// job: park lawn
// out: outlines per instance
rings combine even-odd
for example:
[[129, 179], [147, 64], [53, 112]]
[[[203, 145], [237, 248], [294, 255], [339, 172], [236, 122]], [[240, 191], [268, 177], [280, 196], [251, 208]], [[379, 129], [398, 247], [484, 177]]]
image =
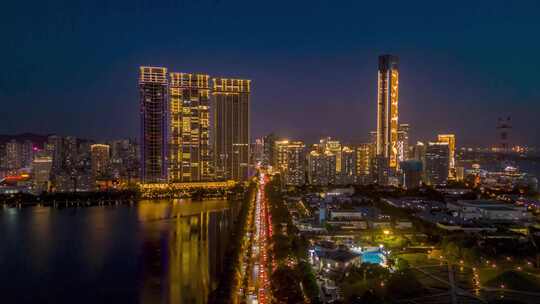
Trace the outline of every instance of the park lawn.
[[508, 271], [505, 271], [486, 281], [483, 285], [487, 287], [499, 288], [503, 285], [508, 289], [525, 291], [538, 292], [540, 289], [540, 279], [532, 275], [522, 272], [512, 270]]
[[405, 253], [403, 254], [399, 254], [396, 258], [401, 258], [407, 261], [411, 266], [424, 265], [428, 263], [429, 263], [429, 259], [427, 258], [427, 254], [423, 253]]
[[406, 241], [402, 236], [396, 235], [377, 235], [375, 238], [375, 242], [378, 243], [382, 244], [387, 248], [391, 248], [389, 249], [395, 248], [399, 248], [403, 247]]
[[482, 286], [487, 286], [488, 282], [490, 282], [495, 278], [499, 276], [504, 272], [502, 269], [498, 268], [485, 267], [481, 267], [480, 269], [479, 267], [479, 275], [480, 281]]

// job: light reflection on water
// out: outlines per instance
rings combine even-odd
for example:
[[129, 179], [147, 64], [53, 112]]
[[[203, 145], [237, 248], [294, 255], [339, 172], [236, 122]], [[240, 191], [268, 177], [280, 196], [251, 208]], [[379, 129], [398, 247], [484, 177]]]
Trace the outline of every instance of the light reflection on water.
[[0, 209], [0, 289], [2, 293], [2, 303], [159, 303], [206, 303], [208, 294], [217, 287], [219, 275], [223, 269], [222, 260], [228, 241], [233, 218], [236, 214], [236, 208], [230, 208], [230, 203], [222, 200], [197, 202], [181, 200], [155, 202], [143, 201], [133, 206], [75, 208], [61, 209], [38, 207]]

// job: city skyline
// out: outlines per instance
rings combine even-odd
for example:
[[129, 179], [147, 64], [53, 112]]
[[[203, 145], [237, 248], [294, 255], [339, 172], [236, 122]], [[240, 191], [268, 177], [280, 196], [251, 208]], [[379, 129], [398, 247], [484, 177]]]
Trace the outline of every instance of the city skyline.
[[292, 304], [403, 303], [427, 304], [468, 303], [503, 304], [540, 303], [540, 127], [536, 120], [540, 110], [540, 39], [540, 0], [420, 1], [349, 1], [147, 0], [47, 1], [7, 2], [0, 11], [2, 37], [0, 83], [1, 116], [0, 141], [0, 260], [3, 303], [107, 303]]
[[[327, 5], [318, 2], [307, 8], [305, 4], [290, 4], [291, 15], [306, 9], [305, 24], [290, 32], [282, 31], [297, 20], [290, 15], [283, 16], [271, 6], [263, 13], [256, 10], [246, 17], [247, 8], [222, 2], [185, 3], [146, 10], [141, 3], [123, 9], [98, 5], [76, 5], [63, 8], [73, 19], [64, 20], [61, 13], [53, 13], [58, 5], [54, 1], [38, 12], [51, 18], [34, 20], [38, 23], [46, 21], [48, 25], [32, 34], [20, 35], [25, 28], [15, 28], [9, 34], [7, 48], [2, 50], [5, 58], [25, 56], [23, 61], [10, 60], [0, 76], [0, 99], [12, 104], [0, 133], [18, 133], [39, 130], [49, 133], [72, 134], [78, 137], [106, 139], [122, 137], [136, 138], [138, 133], [137, 97], [133, 87], [139, 65], [166, 66], [175, 71], [201, 71], [216, 76], [229, 75], [232, 70], [235, 76], [252, 80], [256, 85], [253, 95], [253, 139], [274, 131], [283, 136], [314, 142], [321, 136], [338, 136], [346, 141], [364, 142], [375, 124], [376, 76], [372, 72], [377, 65], [375, 57], [387, 52], [400, 57], [400, 115], [400, 120], [411, 123], [411, 141], [427, 138], [432, 134], [455, 133], [461, 144], [491, 145], [497, 140], [496, 126], [498, 117], [512, 116], [513, 131], [510, 136], [518, 144], [539, 145], [539, 127], [533, 123], [539, 106], [534, 72], [540, 63], [534, 54], [540, 46], [534, 41], [522, 47], [518, 43], [531, 35], [537, 21], [529, 16], [537, 7], [535, 3], [523, 2], [518, 5], [491, 1], [489, 11], [480, 4], [470, 5], [460, 4], [445, 14], [432, 6], [398, 5], [403, 15], [390, 12], [390, 24], [382, 26], [368, 14], [376, 6], [359, 4]], [[163, 15], [163, 20], [180, 9], [198, 11], [201, 7], [207, 12], [201, 17], [209, 23], [198, 30], [207, 36], [200, 44], [192, 44], [199, 36], [171, 34], [170, 29], [185, 24], [177, 20], [163, 33], [171, 40], [151, 38], [151, 47], [134, 42], [132, 34], [143, 38], [155, 33], [156, 28], [129, 27], [132, 32], [117, 23], [150, 19]], [[220, 10], [237, 17], [234, 24], [251, 23], [251, 27], [226, 28], [225, 33], [244, 38], [235, 45], [212, 29], [223, 20]], [[98, 27], [108, 26], [123, 38], [116, 42], [110, 32], [102, 36], [88, 35], [83, 42], [78, 37], [90, 29], [89, 14], [102, 15]], [[274, 29], [267, 28], [263, 23], [278, 16], [283, 21]], [[111, 43], [111, 51], [97, 51], [91, 43]], [[457, 14], [462, 22], [449, 27], [444, 24]], [[317, 22], [327, 11], [332, 12], [325, 26]], [[38, 11], [34, 8], [19, 20], [34, 16]], [[54, 45], [39, 38], [48, 34]], [[215, 43], [219, 43], [223, 51], [213, 52]], [[511, 26], [495, 22], [506, 18]], [[296, 117], [308, 110], [310, 117]], [[277, 99], [284, 107], [272, 107]], [[508, 52], [506, 45], [513, 45], [515, 50]], [[17, 53], [19, 44], [27, 47]], [[404, 18], [408, 14], [419, 18]], [[385, 39], [391, 32], [393, 39]], [[473, 25], [470, 31], [461, 31]]]

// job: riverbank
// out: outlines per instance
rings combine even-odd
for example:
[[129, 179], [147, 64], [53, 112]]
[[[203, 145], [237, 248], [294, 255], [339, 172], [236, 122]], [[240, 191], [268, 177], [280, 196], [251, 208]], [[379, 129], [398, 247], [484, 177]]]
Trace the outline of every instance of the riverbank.
[[135, 204], [140, 198], [139, 192], [132, 190], [126, 190], [124, 191], [90, 192], [64, 193], [45, 193], [41, 195], [35, 195], [19, 193], [20, 194], [4, 195], [0, 196], [0, 205], [8, 207], [29, 207], [33, 206], [68, 207], [76, 207], [95, 206], [106, 205]]
[[249, 228], [249, 224], [257, 191], [255, 183], [251, 183], [247, 191], [244, 195], [238, 218], [235, 222], [233, 230], [230, 236], [230, 243], [225, 255], [224, 268], [220, 276], [219, 284], [216, 290], [209, 295], [208, 303], [217, 303], [237, 303], [238, 290], [243, 286], [244, 280], [242, 253], [247, 249], [245, 236], [246, 232]]
[[133, 204], [142, 199], [151, 199], [155, 200], [166, 199], [190, 199], [193, 201], [197, 201], [221, 199], [226, 200], [238, 200], [242, 199], [246, 190], [246, 186], [238, 186], [233, 189], [223, 192], [218, 192], [200, 189], [176, 195], [149, 197], [142, 195], [141, 191], [137, 189], [85, 192], [47, 193], [36, 195], [26, 193], [6, 194], [0, 195], [0, 205], [11, 207], [45, 206], [58, 207], [80, 207], [91, 206], [112, 205]]

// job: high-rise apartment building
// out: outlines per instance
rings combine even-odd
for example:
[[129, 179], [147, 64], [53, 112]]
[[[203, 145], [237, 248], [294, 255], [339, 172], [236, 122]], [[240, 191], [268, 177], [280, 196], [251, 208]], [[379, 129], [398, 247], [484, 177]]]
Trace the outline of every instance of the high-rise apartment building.
[[52, 135], [48, 137], [46, 145], [46, 149], [52, 158], [52, 172], [58, 172], [63, 169], [64, 153], [63, 142], [63, 138], [57, 135]]
[[398, 128], [398, 142], [397, 146], [398, 148], [398, 164], [409, 159], [409, 124], [400, 124]]
[[5, 151], [6, 149], [6, 158], [7, 168], [10, 169], [18, 169], [22, 167], [22, 147], [20, 143], [15, 140], [12, 140], [8, 142], [7, 141]]
[[456, 176], [455, 172], [456, 166], [455, 167], [456, 162], [455, 155], [456, 155], [455, 151], [456, 147], [456, 139], [454, 134], [442, 134], [438, 135], [438, 141], [441, 142], [447, 143], [449, 148], [449, 177], [451, 178], [455, 178]]
[[110, 149], [109, 145], [101, 144], [92, 144], [91, 147], [91, 156], [92, 174], [94, 178], [101, 177], [105, 176], [108, 172], [110, 157]]
[[288, 147], [290, 143], [289, 140], [276, 140], [278, 141], [274, 141], [274, 145], [272, 154], [273, 158], [272, 162], [274, 169], [275, 170], [279, 171], [284, 172], [287, 166], [287, 158], [288, 154], [287, 153]]
[[270, 134], [264, 137], [263, 140], [263, 151], [264, 157], [263, 162], [270, 165], [275, 166], [274, 161], [274, 154], [273, 156], [274, 150], [274, 145], [276, 140], [276, 136], [272, 133], [270, 133]]
[[34, 147], [33, 142], [29, 140], [25, 140], [21, 145], [21, 163], [22, 167], [29, 168], [31, 167], [33, 159], [34, 159]]
[[34, 193], [39, 194], [44, 191], [48, 191], [51, 177], [52, 161], [52, 157], [46, 155], [44, 156], [38, 156], [33, 160], [32, 165], [32, 173], [33, 181]]
[[285, 180], [285, 184], [295, 186], [301, 186], [305, 184], [305, 177], [306, 173], [305, 166], [305, 144], [301, 141], [291, 141], [286, 148], [286, 167], [284, 171]]
[[376, 151], [379, 161], [387, 162], [387, 164], [381, 164], [380, 167], [387, 167], [391, 170], [396, 170], [398, 166], [398, 112], [399, 80], [398, 57], [391, 55], [383, 55], [379, 57], [378, 80], [377, 111], [377, 145]]
[[177, 73], [170, 73], [169, 93], [170, 103], [169, 113], [170, 117], [169, 124], [169, 168], [168, 177], [170, 181], [187, 182], [206, 180], [211, 180], [210, 159], [210, 111], [210, 98], [209, 75], [201, 74]]
[[336, 169], [336, 156], [332, 153], [328, 151], [322, 153], [316, 150], [312, 150], [308, 155], [308, 180], [309, 184], [316, 185], [324, 186], [335, 183]]
[[373, 151], [373, 145], [369, 143], [364, 143], [356, 146], [356, 171], [357, 181], [361, 184], [365, 184], [369, 183], [372, 179], [373, 171], [372, 173]]
[[108, 142], [110, 149], [110, 158], [111, 174], [115, 177], [125, 181], [130, 182], [139, 176], [139, 152], [138, 144], [132, 140], [128, 139], [122, 139], [118, 140], [115, 140]]
[[253, 144], [252, 145], [252, 158], [253, 164], [256, 164], [264, 161], [264, 140], [261, 138], [257, 138]]
[[344, 146], [341, 151], [341, 172], [337, 173], [340, 179], [340, 184], [344, 185], [348, 185], [352, 184], [356, 182], [356, 151], [348, 146]]
[[230, 179], [238, 181], [245, 181], [248, 177], [249, 162], [250, 118], [250, 91], [251, 81], [243, 79], [214, 78], [212, 87], [213, 101], [213, 118], [214, 122], [213, 133], [214, 161], [216, 178], [221, 179]]
[[66, 136], [64, 139], [64, 165], [66, 169], [70, 170], [74, 170], [78, 165], [78, 141], [76, 137], [72, 136]]
[[429, 185], [441, 185], [446, 184], [448, 179], [449, 165], [449, 147], [448, 143], [444, 142], [429, 142], [426, 148], [425, 157], [425, 173], [426, 183]]
[[425, 159], [426, 153], [426, 145], [422, 142], [417, 142], [413, 147], [413, 151], [412, 156], [414, 160], [419, 160], [422, 164], [422, 181], [426, 183], [426, 174], [425, 176], [426, 169], [426, 157]]
[[141, 177], [144, 182], [158, 182], [167, 181], [167, 173], [168, 167], [167, 162], [168, 146], [168, 132], [169, 104], [168, 99], [169, 83], [167, 75], [167, 69], [163, 67], [156, 67], [140, 66], [139, 83], [139, 88], [141, 135]]
[[141, 165], [141, 181], [146, 182], [188, 182], [221, 179], [246, 180], [249, 173], [250, 157], [250, 114], [250, 80], [238, 79], [214, 78], [210, 86], [210, 75], [172, 72], [168, 75], [167, 68], [142, 66], [140, 70], [139, 81], [139, 94], [141, 110], [141, 143], [140, 147]]
[[322, 139], [321, 138], [319, 147], [321, 148], [321, 152], [329, 151], [331, 153], [335, 155], [336, 159], [336, 173], [339, 174], [341, 173], [342, 159], [342, 147], [341, 143], [337, 140], [333, 140], [330, 136], [326, 138]]
[[278, 140], [274, 142], [274, 146], [272, 154], [274, 158], [273, 162], [274, 164], [273, 169], [282, 173], [284, 184], [298, 186], [305, 184], [305, 144], [301, 141]]

